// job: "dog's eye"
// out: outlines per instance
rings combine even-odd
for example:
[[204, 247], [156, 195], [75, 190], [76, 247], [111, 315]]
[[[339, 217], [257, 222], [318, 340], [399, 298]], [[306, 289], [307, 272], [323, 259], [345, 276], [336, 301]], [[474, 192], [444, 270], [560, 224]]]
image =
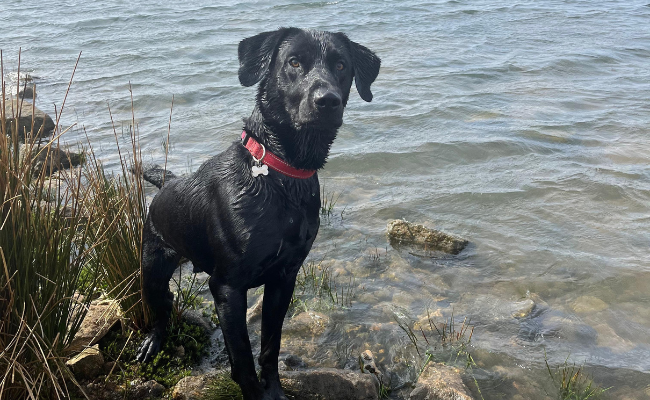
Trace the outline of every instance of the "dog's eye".
[[295, 58], [291, 58], [289, 61], [290, 65], [295, 68], [301, 67], [300, 66], [300, 62]]
[[340, 71], [344, 70], [345, 68], [345, 64], [342, 62], [338, 62], [336, 65], [336, 69]]

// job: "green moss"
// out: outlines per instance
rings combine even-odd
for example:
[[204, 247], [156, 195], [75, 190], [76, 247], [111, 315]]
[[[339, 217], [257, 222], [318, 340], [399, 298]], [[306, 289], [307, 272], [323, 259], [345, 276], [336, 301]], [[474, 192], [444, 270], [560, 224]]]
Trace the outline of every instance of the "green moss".
[[119, 361], [111, 378], [122, 384], [139, 377], [145, 381], [154, 380], [169, 388], [173, 387], [179, 380], [190, 374], [191, 368], [197, 364], [208, 351], [210, 346], [210, 339], [202, 327], [182, 322], [171, 325], [167, 331], [167, 336], [162, 349], [151, 362], [141, 364], [135, 361], [137, 350], [145, 335], [138, 333], [134, 334], [129, 341], [128, 336], [120, 332], [112, 332], [100, 341], [100, 347], [107, 361]]

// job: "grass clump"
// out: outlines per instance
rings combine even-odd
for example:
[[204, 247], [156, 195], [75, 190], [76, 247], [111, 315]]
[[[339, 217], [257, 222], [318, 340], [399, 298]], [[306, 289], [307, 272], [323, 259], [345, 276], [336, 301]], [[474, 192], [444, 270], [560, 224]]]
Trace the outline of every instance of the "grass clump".
[[[0, 399], [45, 399], [66, 397], [69, 391], [65, 381], [77, 383], [65, 364], [67, 347], [78, 330], [91, 298], [97, 275], [90, 262], [92, 256], [88, 212], [85, 206], [89, 193], [81, 184], [81, 174], [74, 172], [62, 174], [59, 186], [47, 178], [48, 162], [37, 163], [37, 155], [51, 152], [60, 134], [42, 144], [35, 140], [44, 132], [36, 132], [32, 123], [31, 131], [22, 133], [26, 144], [20, 149], [18, 116], [5, 114], [6, 99], [2, 53], [0, 53], [0, 74], [3, 78], [0, 99]], [[85, 282], [88, 287], [84, 297], [77, 290]], [[7, 121], [15, 116], [13, 129]], [[58, 132], [59, 112], [55, 132]]]
[[582, 400], [593, 399], [591, 400], [601, 399], [604, 394], [608, 389], [604, 389], [597, 385], [590, 376], [584, 373], [583, 366], [576, 366], [575, 363], [569, 365], [568, 358], [560, 365], [553, 369], [550, 367], [545, 351], [545, 363], [549, 374], [556, 390], [554, 398], [558, 400]]
[[[91, 237], [94, 247], [96, 262], [101, 269], [103, 283], [109, 290], [108, 295], [118, 300], [124, 313], [134, 328], [140, 330], [149, 326], [149, 313], [141, 297], [141, 283], [140, 278], [142, 233], [147, 213], [147, 208], [142, 175], [142, 164], [136, 129], [130, 130], [131, 152], [124, 155], [120, 149], [117, 132], [113, 123], [113, 129], [120, 161], [121, 170], [119, 174], [107, 174], [90, 147], [91, 160], [85, 172], [85, 178], [92, 193], [87, 205], [91, 213], [95, 216], [92, 220], [93, 226]], [[135, 127], [135, 116], [132, 123]]]
[[221, 371], [207, 387], [201, 399], [204, 400], [241, 400], [243, 399], [240, 387], [231, 379], [230, 374], [226, 371]]
[[297, 276], [292, 302], [293, 308], [304, 309], [330, 309], [334, 307], [351, 307], [354, 296], [354, 277], [351, 276], [346, 283], [339, 282], [339, 277], [333, 273], [330, 266], [323, 264], [322, 260], [317, 263], [313, 261], [303, 264]]
[[[405, 332], [420, 358], [420, 366], [417, 370], [413, 384], [417, 382], [429, 363], [433, 361], [463, 367], [471, 374], [476, 364], [469, 350], [474, 329], [466, 317], [460, 325], [456, 321], [453, 314], [443, 322], [435, 322], [427, 308], [427, 319], [425, 323], [421, 324], [408, 319], [405, 315], [398, 313], [394, 315], [395, 320], [400, 328]], [[478, 393], [483, 399], [477, 380], [472, 375]]]
[[138, 348], [144, 336], [139, 332], [132, 336], [127, 336], [120, 332], [111, 332], [100, 341], [100, 348], [107, 360], [117, 362], [113, 375], [108, 377], [120, 384], [125, 384], [136, 378], [140, 378], [145, 381], [154, 380], [169, 388], [173, 387], [179, 380], [190, 374], [192, 366], [198, 363], [208, 352], [210, 345], [210, 337], [202, 327], [183, 321], [172, 324], [167, 328], [167, 336], [162, 349], [151, 362], [142, 364], [135, 361]]

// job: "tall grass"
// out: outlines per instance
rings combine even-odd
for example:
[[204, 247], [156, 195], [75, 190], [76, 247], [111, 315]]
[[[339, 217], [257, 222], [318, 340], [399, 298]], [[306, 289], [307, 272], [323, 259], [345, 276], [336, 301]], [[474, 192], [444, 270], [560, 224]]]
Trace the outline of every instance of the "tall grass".
[[[86, 312], [86, 308], [92, 296], [92, 284], [87, 296], [80, 296], [77, 290], [83, 280], [96, 280], [96, 271], [87, 269], [92, 252], [92, 246], [89, 237], [89, 217], [83, 203], [90, 193], [81, 186], [81, 174], [72, 172], [64, 176], [62, 184], [56, 185], [46, 178], [47, 163], [36, 163], [36, 156], [44, 152], [49, 153], [60, 135], [43, 144], [35, 143], [42, 132], [35, 132], [33, 122], [31, 131], [23, 132], [26, 143], [20, 151], [18, 115], [5, 115], [5, 102], [4, 61], [0, 51], [0, 74], [2, 78], [2, 95], [0, 99], [0, 357], [0, 399], [42, 399], [67, 397], [68, 391], [66, 381], [75, 382], [65, 363], [65, 349], [71, 342]], [[14, 127], [7, 121], [14, 116]], [[55, 132], [59, 133], [58, 125], [59, 113]], [[20, 112], [19, 106], [12, 114]]]
[[[1, 400], [69, 398], [69, 385], [79, 386], [65, 364], [69, 355], [66, 349], [77, 332], [96, 289], [102, 288], [119, 301], [123, 311], [136, 329], [146, 328], [149, 315], [141, 299], [140, 254], [143, 226], [147, 211], [142, 176], [142, 167], [135, 118], [132, 112], [131, 148], [124, 155], [118, 144], [121, 169], [117, 174], [107, 174], [90, 145], [85, 167], [60, 173], [58, 180], [49, 178], [46, 173], [52, 170], [54, 157], [48, 157], [49, 162], [38, 162], [38, 157], [51, 152], [66, 131], [58, 127], [65, 103], [56, 111], [56, 126], [52, 139], [43, 143], [36, 141], [44, 132], [35, 132], [33, 121], [31, 131], [19, 132], [18, 114], [23, 99], [18, 98], [17, 108], [5, 92], [4, 61], [0, 50], [0, 75], [2, 79], [0, 103], [0, 267], [0, 396]], [[19, 142], [21, 137], [26, 138], [23, 147]], [[20, 56], [17, 76], [20, 76]], [[5, 109], [12, 111], [6, 116]]]
[[118, 300], [125, 315], [136, 329], [143, 329], [148, 326], [149, 314], [141, 298], [141, 255], [142, 233], [147, 211], [142, 172], [142, 162], [134, 114], [132, 114], [134, 129], [130, 130], [131, 148], [124, 155], [119, 143], [114, 123], [113, 128], [120, 161], [121, 173], [107, 174], [99, 160], [95, 156], [90, 142], [90, 155], [84, 178], [93, 195], [86, 198], [88, 208], [94, 215], [90, 239], [94, 245], [97, 264], [101, 270], [103, 282], [108, 289], [108, 295]]

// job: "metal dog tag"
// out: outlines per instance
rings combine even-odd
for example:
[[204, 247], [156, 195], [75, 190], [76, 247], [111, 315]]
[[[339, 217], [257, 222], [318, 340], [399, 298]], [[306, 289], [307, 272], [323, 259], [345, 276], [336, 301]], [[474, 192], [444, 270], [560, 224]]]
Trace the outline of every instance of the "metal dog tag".
[[255, 165], [253, 165], [251, 170], [252, 172], [252, 176], [255, 177], [256, 177], [261, 174], [265, 176], [268, 175], [268, 166], [265, 164], [264, 164], [260, 166], [262, 167]]

